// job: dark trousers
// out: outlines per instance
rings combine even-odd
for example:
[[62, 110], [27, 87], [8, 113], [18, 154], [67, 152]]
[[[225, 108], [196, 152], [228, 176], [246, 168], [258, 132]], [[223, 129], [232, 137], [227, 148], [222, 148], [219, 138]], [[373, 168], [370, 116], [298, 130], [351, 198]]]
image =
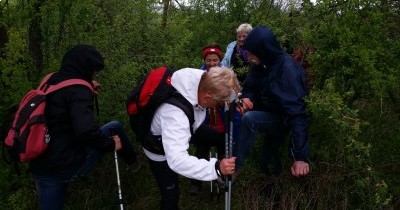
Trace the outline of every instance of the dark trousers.
[[234, 152], [234, 156], [237, 156], [236, 163], [236, 168], [238, 169], [242, 167], [248, 154], [254, 146], [256, 141], [256, 135], [261, 132], [266, 134], [264, 141], [262, 159], [261, 164], [265, 173], [270, 173], [279, 174], [281, 169], [281, 165], [278, 152], [280, 146], [283, 142], [285, 138], [287, 128], [285, 126], [280, 115], [274, 113], [262, 111], [249, 111], [244, 114], [242, 118], [239, 137], [235, 145]]
[[214, 129], [206, 125], [201, 125], [197, 130], [191, 139], [191, 144], [195, 145], [196, 149], [195, 156], [201, 159], [209, 159], [209, 152], [211, 148], [212, 147], [216, 147], [216, 148], [218, 155], [218, 159], [222, 159], [224, 157], [225, 151], [225, 133], [220, 133], [218, 132]]
[[168, 165], [166, 161], [159, 162], [148, 159], [150, 168], [152, 173], [155, 178], [159, 188], [161, 195], [160, 210], [178, 210], [179, 194], [180, 194], [179, 185], [178, 174], [171, 170]]

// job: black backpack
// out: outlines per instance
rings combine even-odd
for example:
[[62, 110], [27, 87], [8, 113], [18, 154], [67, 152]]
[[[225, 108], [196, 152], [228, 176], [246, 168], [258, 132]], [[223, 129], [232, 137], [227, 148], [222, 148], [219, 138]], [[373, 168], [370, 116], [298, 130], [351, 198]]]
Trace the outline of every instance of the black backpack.
[[151, 70], [137, 85], [128, 97], [126, 102], [130, 125], [135, 134], [137, 139], [141, 142], [144, 148], [155, 154], [165, 154], [164, 151], [161, 140], [161, 136], [153, 135], [150, 130], [152, 120], [157, 109], [162, 103], [168, 103], [178, 107], [185, 113], [189, 120], [192, 135], [193, 134], [194, 112], [192, 104], [179, 93], [175, 89], [171, 84], [171, 79], [173, 71], [163, 66], [156, 69]]

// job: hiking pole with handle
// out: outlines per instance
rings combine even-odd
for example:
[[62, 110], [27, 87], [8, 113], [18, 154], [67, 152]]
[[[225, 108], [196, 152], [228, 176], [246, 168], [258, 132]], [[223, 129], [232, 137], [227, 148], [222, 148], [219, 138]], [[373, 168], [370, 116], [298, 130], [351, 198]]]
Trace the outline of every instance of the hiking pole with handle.
[[[233, 154], [233, 122], [236, 106], [237, 101], [238, 103], [238, 97], [235, 92], [236, 91], [232, 91], [232, 93], [229, 102], [225, 102], [224, 112], [225, 124], [225, 157], [227, 158], [231, 158]], [[231, 206], [232, 184], [232, 177], [231, 175], [229, 176], [225, 176], [225, 210], [231, 210]]]
[[[229, 103], [227, 102], [225, 102], [224, 108], [225, 134], [225, 158], [230, 158], [230, 153], [229, 148], [230, 150], [229, 141], [229, 127], [230, 129], [229, 122]], [[230, 176], [225, 176], [224, 184], [225, 198], [225, 210], [230, 210], [231, 204], [231, 199], [230, 201], [231, 195], [231, 186], [229, 182], [230, 182]]]
[[[211, 195], [212, 197], [213, 190], [213, 186], [214, 182], [212, 179], [210, 182], [210, 189]], [[209, 152], [209, 159], [213, 158], [214, 157], [211, 150]], [[216, 154], [215, 158], [218, 158]]]
[[[117, 179], [118, 191], [118, 197], [120, 208], [120, 210], [122, 210], [124, 209], [122, 195], [121, 184], [120, 179], [119, 168], [117, 152], [118, 151], [114, 150], [114, 156], [116, 172]], [[114, 129], [110, 129], [110, 132], [112, 136], [115, 135], [117, 135], [117, 133]]]
[[[225, 103], [225, 109], [224, 107], [225, 115], [225, 157], [227, 158], [231, 158], [232, 156], [232, 152], [233, 148], [232, 143], [233, 145], [233, 117], [235, 106], [235, 102], [231, 103]], [[232, 177], [231, 175], [229, 176], [225, 176], [225, 210], [230, 210], [231, 208], [231, 204], [232, 184]]]

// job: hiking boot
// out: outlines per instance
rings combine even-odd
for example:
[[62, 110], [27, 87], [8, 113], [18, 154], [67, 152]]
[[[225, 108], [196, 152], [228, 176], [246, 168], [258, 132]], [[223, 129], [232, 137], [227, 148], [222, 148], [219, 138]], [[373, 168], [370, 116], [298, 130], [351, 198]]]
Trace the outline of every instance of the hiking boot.
[[138, 161], [136, 161], [136, 162], [132, 164], [127, 167], [127, 170], [133, 173], [134, 174], [138, 172], [141, 168], [141, 163]]
[[201, 182], [196, 181], [192, 181], [191, 184], [189, 191], [190, 195], [195, 196], [199, 194], [200, 194], [201, 190]]

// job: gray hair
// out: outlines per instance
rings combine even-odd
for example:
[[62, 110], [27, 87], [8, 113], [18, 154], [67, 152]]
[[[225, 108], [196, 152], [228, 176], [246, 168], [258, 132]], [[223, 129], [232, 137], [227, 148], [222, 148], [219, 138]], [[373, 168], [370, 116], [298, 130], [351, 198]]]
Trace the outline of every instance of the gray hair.
[[239, 27], [238, 27], [236, 31], [237, 33], [241, 32], [245, 32], [249, 33], [253, 28], [250, 24], [246, 23], [241, 24]]
[[209, 69], [209, 71], [204, 74], [203, 80], [201, 84], [200, 90], [209, 91], [214, 93], [214, 99], [217, 101], [228, 101], [232, 95], [232, 91], [236, 91], [236, 95], [240, 90], [240, 85], [238, 80], [234, 72], [231, 68], [224, 67], [220, 67], [216, 66]]

